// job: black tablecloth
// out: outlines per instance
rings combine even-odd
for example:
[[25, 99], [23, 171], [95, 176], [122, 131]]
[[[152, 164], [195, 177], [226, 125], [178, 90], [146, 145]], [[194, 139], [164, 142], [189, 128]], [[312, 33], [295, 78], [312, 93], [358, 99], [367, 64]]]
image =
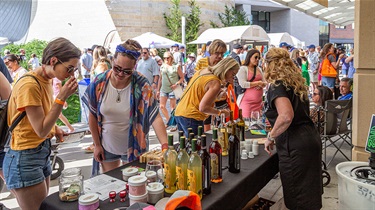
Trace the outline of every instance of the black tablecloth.
[[[253, 159], [241, 160], [241, 172], [237, 174], [230, 173], [227, 169], [223, 171], [223, 182], [219, 183], [212, 183], [211, 194], [203, 196], [202, 203], [202, 208], [215, 210], [220, 209], [240, 209], [245, 206], [247, 202], [257, 194], [275, 175], [278, 171], [278, 157], [275, 152], [271, 157], [264, 150], [264, 146], [260, 144], [259, 151], [259, 155]], [[58, 192], [57, 192], [47, 197], [43, 202], [40, 209], [45, 210], [71, 210], [78, 209], [78, 201], [74, 202], [63, 202], [59, 200]], [[145, 164], [141, 164], [137, 161], [135, 161], [108, 172], [105, 174], [122, 180], [122, 174], [121, 169], [125, 168], [131, 165], [145, 168]], [[103, 210], [109, 209], [111, 210], [117, 207], [129, 206], [128, 200], [122, 204], [117, 197], [115, 203], [110, 203], [108, 199], [104, 201], [100, 201], [100, 209]], [[223, 166], [228, 166], [228, 161], [227, 157], [223, 157]], [[207, 134], [208, 144], [209, 144], [212, 135]], [[247, 138], [251, 137], [258, 138], [255, 136], [251, 136], [247, 134]]]

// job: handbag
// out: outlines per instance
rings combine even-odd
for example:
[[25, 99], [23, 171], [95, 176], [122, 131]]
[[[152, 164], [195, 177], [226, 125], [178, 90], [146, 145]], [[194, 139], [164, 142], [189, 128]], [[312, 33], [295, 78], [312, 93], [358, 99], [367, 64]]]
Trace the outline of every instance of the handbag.
[[337, 76], [337, 72], [336, 70], [331, 63], [328, 58], [329, 55], [333, 53], [328, 53], [330, 54], [327, 54], [322, 63], [321, 74], [322, 76], [327, 77], [331, 77], [336, 78]]
[[[183, 93], [183, 91], [181, 85], [177, 85], [175, 89], [172, 90], [175, 96], [176, 100], [179, 100], [181, 97]], [[165, 74], [170, 84], [173, 85], [171, 81], [166, 72], [165, 73]]]
[[[244, 93], [246, 90], [246, 88], [242, 88], [239, 83], [238, 80], [237, 76], [235, 76], [234, 79], [235, 92], [237, 96]], [[256, 76], [256, 70], [257, 66], [254, 67], [254, 72], [252, 78], [247, 82], [253, 82]]]
[[229, 107], [232, 112], [233, 110], [233, 117], [234, 119], [238, 119], [239, 117], [239, 106], [238, 108], [236, 97], [233, 86], [230, 83], [227, 88], [227, 102]]
[[[177, 125], [177, 123], [175, 117], [175, 109], [177, 108], [174, 108], [171, 112], [170, 117], [167, 123], [168, 126], [173, 126]], [[184, 92], [183, 93], [180, 99], [180, 102], [186, 94], [197, 80], [199, 78], [202, 76], [210, 74], [211, 73], [206, 73], [208, 74], [203, 74], [198, 76], [190, 85], [186, 91]]]

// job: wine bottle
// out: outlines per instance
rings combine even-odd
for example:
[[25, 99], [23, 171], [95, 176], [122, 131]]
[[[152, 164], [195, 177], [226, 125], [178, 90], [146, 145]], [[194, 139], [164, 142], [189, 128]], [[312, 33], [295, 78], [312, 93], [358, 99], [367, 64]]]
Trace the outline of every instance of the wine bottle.
[[215, 183], [223, 182], [222, 181], [222, 148], [217, 138], [218, 138], [218, 130], [214, 128], [213, 131], [213, 136], [212, 141], [209, 147], [209, 150], [211, 162], [211, 181]]
[[[178, 140], [180, 140], [183, 135], [184, 137], [184, 132], [182, 131], [178, 131], [179, 136], [178, 134]], [[180, 149], [179, 145], [176, 149], [177, 154], [178, 153]], [[179, 143], [178, 142], [178, 144], [179, 144]], [[186, 147], [186, 144], [185, 145]]]
[[201, 149], [201, 137], [203, 134], [203, 126], [198, 126], [198, 130], [197, 141], [197, 151], [199, 152]]
[[201, 135], [201, 150], [199, 151], [199, 155], [202, 161], [202, 181], [203, 187], [202, 185], [203, 190], [203, 194], [206, 195], [211, 193], [211, 162], [209, 153], [207, 152], [206, 139], [206, 135]]
[[192, 150], [191, 146], [192, 148], [191, 144], [192, 146], [192, 139], [196, 138], [195, 137], [194, 133], [189, 133], [189, 137], [187, 142], [186, 145], [186, 150], [189, 156], [191, 155]]
[[174, 148], [173, 143], [173, 134], [169, 134], [168, 137], [168, 145], [169, 147], [167, 151], [165, 152], [164, 157], [164, 174], [165, 172], [164, 178], [164, 182], [165, 192], [172, 194], [176, 191], [176, 164], [177, 154]]
[[185, 146], [185, 136], [182, 136], [180, 139], [180, 150], [177, 156], [176, 165], [176, 190], [187, 190], [187, 168], [189, 160], [189, 157], [186, 151]]
[[241, 161], [240, 152], [240, 141], [236, 134], [237, 130], [238, 132], [238, 127], [237, 129], [233, 123], [232, 128], [232, 132], [229, 138], [229, 148], [228, 167], [229, 172], [234, 173], [239, 173], [240, 171], [240, 159]]
[[240, 141], [245, 141], [245, 123], [243, 119], [242, 113], [242, 109], [239, 109], [239, 117], [237, 121], [237, 126], [239, 129], [239, 133], [238, 137]]
[[194, 133], [194, 137], [195, 135], [195, 133], [193, 132], [193, 128], [188, 128], [188, 134], [192, 133]]
[[222, 148], [222, 156], [227, 156], [228, 154], [227, 141], [228, 143], [228, 135], [225, 122], [225, 113], [221, 114], [221, 121], [218, 127], [218, 141], [220, 144]]
[[196, 147], [197, 143], [197, 139], [193, 139], [192, 142], [192, 153], [191, 153], [188, 165], [187, 173], [188, 179], [188, 190], [197, 193], [200, 197], [202, 200], [202, 192], [203, 194], [202, 187], [202, 161], [197, 152]]

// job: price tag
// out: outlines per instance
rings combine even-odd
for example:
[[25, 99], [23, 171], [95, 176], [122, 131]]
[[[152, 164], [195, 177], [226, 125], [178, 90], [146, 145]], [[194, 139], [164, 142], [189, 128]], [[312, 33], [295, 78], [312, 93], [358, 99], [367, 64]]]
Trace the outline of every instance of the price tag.
[[369, 130], [369, 132], [366, 144], [365, 150], [370, 153], [375, 153], [375, 114], [373, 114], [371, 120]]

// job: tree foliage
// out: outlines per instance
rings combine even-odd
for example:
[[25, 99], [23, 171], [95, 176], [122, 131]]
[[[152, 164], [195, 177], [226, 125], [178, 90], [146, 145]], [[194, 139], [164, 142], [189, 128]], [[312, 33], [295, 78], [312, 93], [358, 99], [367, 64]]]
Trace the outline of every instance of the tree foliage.
[[[11, 44], [4, 47], [3, 50], [8, 49], [12, 54], [19, 55], [19, 51], [20, 49], [24, 49], [26, 54], [26, 57], [29, 59], [34, 52], [39, 59], [41, 61], [44, 48], [46, 47], [48, 43], [45, 41], [35, 39], [25, 44]], [[20, 63], [22, 67], [26, 68], [24, 69], [29, 69], [28, 66], [27, 61], [24, 61]]]
[[[186, 17], [185, 39], [187, 43], [196, 40], [198, 37], [198, 33], [200, 29], [203, 25], [200, 20], [201, 11], [195, 0], [189, 0], [188, 4], [189, 4], [189, 13], [183, 13], [180, 8], [180, 0], [170, 0], [172, 5], [169, 9], [169, 14], [165, 13], [164, 12], [163, 16], [166, 22], [167, 28], [171, 31], [166, 36], [174, 41], [181, 42], [182, 38], [181, 25], [182, 16]], [[196, 45], [188, 45], [186, 49], [186, 53], [192, 52], [196, 52]]]
[[[246, 25], [250, 25], [250, 22], [247, 17], [246, 12], [242, 10], [237, 10], [234, 6], [228, 7], [226, 4], [224, 13], [222, 13], [218, 14], [220, 22], [221, 22], [222, 26], [222, 27], [239, 26]], [[211, 27], [215, 28], [220, 27], [219, 25], [212, 21], [210, 21], [210, 23]]]

